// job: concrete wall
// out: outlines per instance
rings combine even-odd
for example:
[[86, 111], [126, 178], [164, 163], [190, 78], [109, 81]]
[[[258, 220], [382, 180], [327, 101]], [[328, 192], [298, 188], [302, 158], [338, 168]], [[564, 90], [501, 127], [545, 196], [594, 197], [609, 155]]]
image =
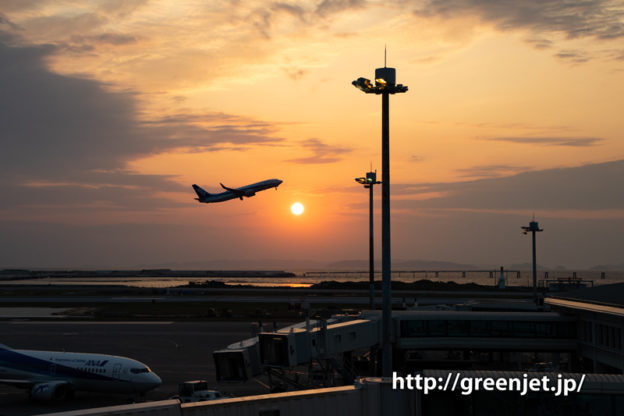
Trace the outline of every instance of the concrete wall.
[[127, 405], [77, 410], [73, 411], [62, 412], [46, 414], [46, 416], [148, 416], [182, 416], [179, 400], [166, 400], [164, 401], [151, 402]]
[[137, 416], [141, 415], [170, 416], [317, 416], [347, 416], [420, 415], [419, 395], [414, 391], [392, 391], [390, 380], [384, 381], [378, 378], [368, 378], [357, 385], [318, 389], [226, 399], [204, 402], [180, 404], [177, 400], [173, 400], [94, 409], [89, 409], [53, 414], [46, 416]]
[[362, 389], [351, 386], [310, 390], [253, 396], [200, 403], [190, 403], [181, 405], [183, 416], [214, 416], [263, 415], [278, 416], [292, 415], [301, 416], [310, 415], [333, 416], [358, 416], [363, 414], [362, 405]]

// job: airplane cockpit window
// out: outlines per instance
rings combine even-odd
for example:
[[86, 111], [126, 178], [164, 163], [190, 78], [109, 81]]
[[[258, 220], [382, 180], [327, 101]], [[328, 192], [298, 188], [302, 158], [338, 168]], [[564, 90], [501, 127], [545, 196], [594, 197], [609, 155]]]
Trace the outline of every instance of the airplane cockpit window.
[[131, 368], [130, 371], [135, 374], [143, 373], [147, 373], [150, 372], [149, 368], [145, 367], [146, 368]]

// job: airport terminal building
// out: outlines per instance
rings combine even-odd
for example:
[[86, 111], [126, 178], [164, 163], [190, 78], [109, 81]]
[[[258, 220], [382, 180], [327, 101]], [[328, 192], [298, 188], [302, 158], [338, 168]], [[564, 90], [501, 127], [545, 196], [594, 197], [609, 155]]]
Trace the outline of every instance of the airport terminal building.
[[578, 353], [582, 361], [582, 371], [596, 373], [624, 373], [624, 341], [622, 337], [624, 333], [624, 284], [614, 284], [579, 290], [546, 297], [544, 303], [560, 314], [573, 317], [576, 323], [577, 333], [576, 337]]
[[[158, 402], [89, 411], [91, 415], [132, 415], [136, 414], [189, 415], [256, 415], [260, 416], [311, 415], [431, 415], [450, 414], [477, 415], [505, 414], [514, 415], [624, 415], [624, 303], [624, 283], [549, 295], [545, 297], [542, 310], [529, 312], [450, 310], [417, 310], [393, 312], [394, 369], [402, 376], [409, 374], [440, 380], [439, 385], [426, 393], [421, 389], [398, 389], [393, 380], [359, 376], [358, 355], [365, 354], [380, 343], [379, 312], [365, 312], [357, 316], [343, 316], [320, 322], [308, 321], [276, 331], [262, 333], [213, 353], [220, 381], [243, 382], [263, 373], [282, 378], [286, 387], [289, 374], [301, 374], [297, 369], [308, 368], [308, 380], [296, 379], [300, 385], [317, 383], [320, 388], [298, 388], [291, 379], [290, 387], [293, 391], [196, 403]], [[547, 379], [554, 383], [559, 379], [573, 380], [578, 389], [564, 396], [549, 390], [531, 391], [521, 394], [517, 391], [471, 390], [450, 389], [457, 374], [466, 379], [518, 380]], [[527, 368], [527, 357], [549, 357], [549, 368]], [[338, 387], [322, 387], [323, 383], [344, 384]]]

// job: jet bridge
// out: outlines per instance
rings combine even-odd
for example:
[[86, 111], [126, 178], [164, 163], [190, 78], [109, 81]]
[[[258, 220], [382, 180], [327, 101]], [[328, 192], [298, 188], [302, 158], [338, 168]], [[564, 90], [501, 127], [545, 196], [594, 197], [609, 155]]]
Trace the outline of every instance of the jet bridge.
[[323, 322], [312, 328], [286, 328], [273, 332], [259, 333], [260, 359], [262, 365], [275, 368], [292, 368], [299, 365], [307, 364], [315, 360], [327, 359], [358, 350], [368, 349], [373, 346], [379, 344], [379, 322], [375, 319], [360, 319], [354, 318], [348, 321], [332, 323]]
[[[258, 336], [232, 345], [225, 349], [213, 352], [217, 371], [217, 380], [240, 382], [264, 374], [269, 375], [269, 383], [278, 389], [288, 384], [298, 389], [318, 385], [328, 386], [335, 385], [336, 377], [342, 377], [341, 383], [348, 383], [355, 375], [375, 374], [376, 358], [376, 349], [381, 343], [381, 314], [377, 311], [367, 311], [357, 315], [338, 315], [326, 320], [302, 322], [279, 330], [260, 332]], [[521, 364], [523, 352], [533, 351], [554, 354], [570, 354], [576, 351], [578, 340], [575, 319], [561, 314], [549, 312], [498, 312], [412, 310], [408, 311], [394, 311], [392, 330], [393, 342], [397, 355], [397, 368], [409, 368], [412, 356], [425, 357], [417, 359], [426, 362], [440, 360], [445, 351], [449, 355], [458, 351], [478, 361], [483, 353], [500, 353], [513, 358], [515, 364]], [[281, 380], [273, 384], [272, 375]], [[464, 359], [466, 365], [471, 365], [472, 361]]]
[[[325, 345], [325, 341], [321, 338], [315, 337], [312, 345], [307, 335], [311, 329], [313, 333], [321, 333], [320, 327], [332, 327], [357, 318], [346, 315], [337, 315], [325, 321], [310, 320], [292, 325], [273, 332], [263, 332], [257, 336], [234, 343], [223, 349], [212, 352], [217, 374], [217, 382], [244, 382], [263, 373], [266, 366], [289, 367], [296, 365], [291, 363], [302, 363], [303, 357], [310, 357], [310, 346]], [[302, 358], [295, 358], [289, 353], [291, 349], [298, 351]], [[266, 356], [266, 364], [262, 359], [262, 355]], [[350, 341], [346, 338], [345, 344]], [[294, 345], [298, 342], [298, 348]], [[264, 353], [262, 349], [264, 344]]]
[[243, 382], [262, 373], [262, 368], [258, 348], [258, 336], [232, 344], [224, 349], [212, 352], [216, 368], [217, 380], [223, 382]]

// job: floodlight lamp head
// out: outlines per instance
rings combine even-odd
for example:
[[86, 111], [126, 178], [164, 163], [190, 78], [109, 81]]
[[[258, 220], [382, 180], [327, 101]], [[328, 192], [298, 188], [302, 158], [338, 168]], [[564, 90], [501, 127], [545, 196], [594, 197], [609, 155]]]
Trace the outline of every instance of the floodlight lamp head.
[[531, 221], [529, 224], [529, 226], [525, 226], [521, 227], [523, 229], [523, 233], [526, 234], [529, 232], [540, 232], [544, 230], [542, 229], [540, 229], [537, 221]]
[[388, 94], [403, 93], [408, 90], [407, 86], [401, 84], [395, 85], [396, 75], [396, 70], [393, 68], [377, 68], [375, 72], [375, 85], [368, 79], [361, 77], [351, 83], [355, 86], [355, 87], [368, 94]]
[[373, 86], [370, 80], [369, 80], [365, 78], [361, 77], [351, 83], [357, 88], [366, 93], [370, 93], [373, 92], [374, 87]]

